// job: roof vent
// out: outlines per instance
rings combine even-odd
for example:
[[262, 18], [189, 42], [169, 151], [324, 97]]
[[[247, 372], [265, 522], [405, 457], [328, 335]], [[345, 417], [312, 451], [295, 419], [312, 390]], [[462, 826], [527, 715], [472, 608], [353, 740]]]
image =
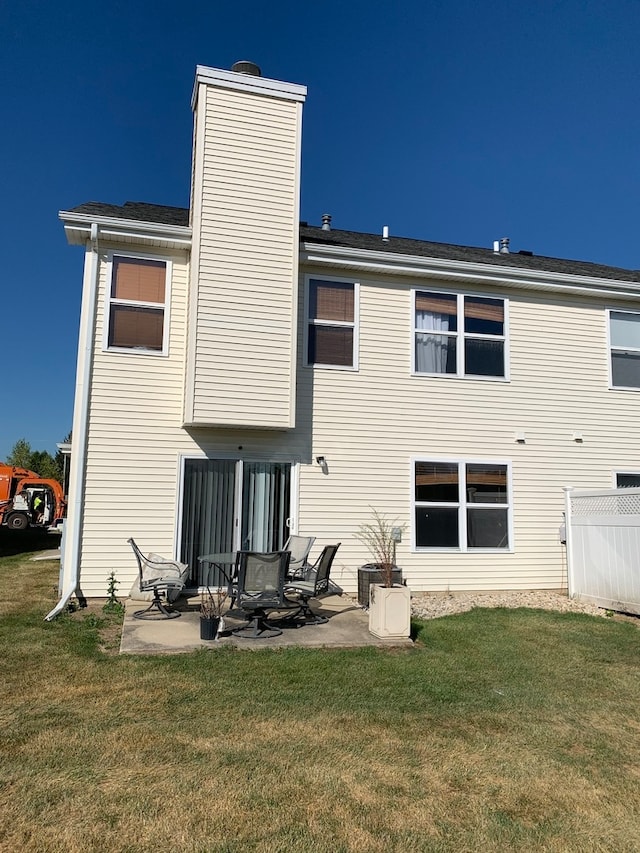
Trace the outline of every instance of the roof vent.
[[385, 243], [389, 241], [389, 226], [385, 225], [382, 230], [382, 239]]
[[510, 241], [508, 237], [503, 237], [500, 241], [500, 254], [509, 254], [509, 245]]
[[231, 70], [232, 72], [261, 77], [261, 70], [258, 65], [250, 61], [237, 61], [232, 65]]
[[322, 215], [322, 230], [329, 231], [331, 230], [331, 224], [332, 216], [326, 213]]

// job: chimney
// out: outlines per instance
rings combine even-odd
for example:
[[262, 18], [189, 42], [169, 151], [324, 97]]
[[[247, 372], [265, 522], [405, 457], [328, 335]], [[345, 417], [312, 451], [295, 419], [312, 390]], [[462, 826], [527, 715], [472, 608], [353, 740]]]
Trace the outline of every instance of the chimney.
[[322, 215], [322, 230], [329, 231], [331, 230], [331, 222], [332, 216], [326, 213]]
[[[259, 68], [252, 63], [234, 63], [232, 71], [197, 65], [192, 101], [194, 116], [193, 166], [191, 185], [191, 217], [193, 233], [201, 249], [191, 257], [190, 294], [192, 301], [188, 330], [190, 344], [187, 361], [190, 380], [185, 387], [183, 422], [193, 425], [223, 426], [231, 424], [239, 428], [291, 429], [296, 423], [296, 363], [291, 354], [296, 351], [297, 331], [293, 310], [298, 292], [300, 143], [305, 86], [259, 76]], [[253, 295], [242, 304], [242, 329], [226, 327], [222, 330], [207, 318], [222, 317], [243, 287]], [[274, 255], [287, 261], [269, 266], [268, 285], [264, 278], [265, 226], [263, 175], [269, 175], [269, 246]], [[253, 382], [251, 400], [239, 385], [223, 381], [226, 374], [238, 369], [239, 359]], [[266, 345], [253, 331], [270, 313], [281, 318]], [[212, 362], [216, 364], [215, 390], [208, 393]], [[210, 264], [205, 260], [213, 254], [222, 263]], [[260, 145], [242, 144], [244, 140], [261, 140]], [[226, 235], [222, 246], [220, 233]]]
[[231, 68], [231, 72], [240, 73], [253, 76], [261, 77], [261, 70], [258, 65], [250, 61], [238, 61], [233, 64]]
[[509, 254], [509, 245], [510, 241], [508, 237], [503, 237], [500, 241], [500, 254]]

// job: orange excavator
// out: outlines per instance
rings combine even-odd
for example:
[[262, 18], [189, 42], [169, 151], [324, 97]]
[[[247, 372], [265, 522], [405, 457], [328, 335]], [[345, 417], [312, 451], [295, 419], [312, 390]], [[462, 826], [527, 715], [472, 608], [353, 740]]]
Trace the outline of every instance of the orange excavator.
[[13, 530], [25, 530], [31, 527], [54, 528], [60, 524], [66, 512], [66, 503], [62, 487], [57, 480], [41, 478], [33, 471], [0, 463], [0, 525], [4, 525]]

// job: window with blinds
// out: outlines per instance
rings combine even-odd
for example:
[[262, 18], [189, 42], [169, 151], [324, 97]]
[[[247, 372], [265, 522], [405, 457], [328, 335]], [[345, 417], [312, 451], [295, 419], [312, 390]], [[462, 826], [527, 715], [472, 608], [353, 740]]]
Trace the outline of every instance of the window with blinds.
[[506, 338], [505, 323], [506, 301], [502, 299], [456, 294], [418, 291], [415, 295], [414, 329], [415, 347], [414, 354], [415, 372], [429, 374], [450, 374], [456, 376], [505, 378], [505, 346]]
[[636, 389], [640, 388], [640, 314], [628, 311], [611, 311], [609, 313], [609, 328], [611, 363], [611, 386], [615, 388]]
[[355, 344], [357, 287], [354, 283], [311, 279], [309, 283], [307, 342], [307, 363], [311, 365], [355, 368]]
[[140, 350], [155, 352], [164, 352], [167, 268], [167, 262], [156, 260], [115, 256], [112, 260], [112, 269], [108, 315], [108, 331], [107, 348]]

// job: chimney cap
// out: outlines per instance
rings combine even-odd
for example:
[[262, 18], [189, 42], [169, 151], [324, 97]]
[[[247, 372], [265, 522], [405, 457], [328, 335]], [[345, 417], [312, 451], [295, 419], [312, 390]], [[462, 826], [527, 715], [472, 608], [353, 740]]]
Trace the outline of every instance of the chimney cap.
[[234, 63], [231, 68], [232, 72], [245, 74], [260, 77], [261, 75], [261, 68], [256, 64], [247, 60], [242, 60]]
[[322, 230], [331, 231], [331, 222], [332, 218], [331, 214], [326, 213], [322, 215]]

